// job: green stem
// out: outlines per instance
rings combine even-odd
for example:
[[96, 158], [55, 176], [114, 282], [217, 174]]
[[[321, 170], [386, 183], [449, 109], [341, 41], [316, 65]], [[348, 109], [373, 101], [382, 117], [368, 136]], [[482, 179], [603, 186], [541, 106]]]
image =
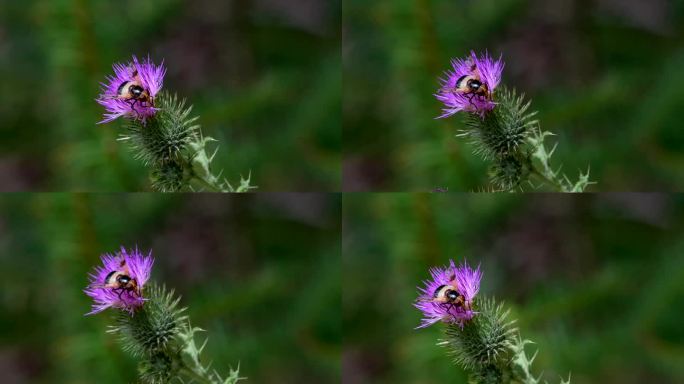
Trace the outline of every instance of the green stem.
[[213, 141], [213, 139], [203, 137], [200, 132], [189, 145], [192, 154], [190, 160], [185, 162], [184, 166], [188, 169], [191, 176], [189, 182], [196, 181], [202, 187], [212, 192], [233, 192], [233, 190], [219, 181], [217, 177], [211, 172], [211, 163], [213, 159], [213, 154], [211, 157], [207, 155], [205, 148], [207, 142]]
[[554, 178], [550, 177], [543, 172], [539, 171], [535, 165], [532, 164], [531, 173], [536, 176], [544, 182], [549, 185], [553, 187], [559, 192], [567, 192], [566, 188], [559, 182]]
[[197, 175], [193, 173], [193, 176], [191, 177], [189, 182], [192, 183], [193, 181], [205, 188], [207, 190], [211, 192], [229, 192], [218, 186], [215, 182], [211, 182], [202, 177]]
[[[209, 165], [206, 165], [207, 169], [203, 175], [193, 168], [193, 163], [182, 157], [181, 162], [182, 169], [183, 167], [190, 176], [187, 182], [189, 188], [194, 183], [209, 192], [231, 192], [224, 188], [218, 183], [216, 178], [208, 171]], [[200, 155], [206, 158], [206, 152], [202, 148]]]
[[198, 373], [194, 368], [188, 367], [184, 362], [180, 371], [183, 375], [187, 376], [193, 380], [200, 383], [211, 384], [215, 384], [215, 381], [210, 377], [204, 376], [207, 374], [206, 371], [202, 371], [202, 374]]

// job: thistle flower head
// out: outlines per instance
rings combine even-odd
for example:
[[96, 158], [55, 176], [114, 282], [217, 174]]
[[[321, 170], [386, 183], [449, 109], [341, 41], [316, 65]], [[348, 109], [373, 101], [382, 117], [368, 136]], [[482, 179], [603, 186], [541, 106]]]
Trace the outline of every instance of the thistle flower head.
[[114, 75], [106, 77], [106, 83], [102, 83], [102, 93], [96, 101], [107, 109], [103, 119], [100, 123], [106, 123], [123, 116], [143, 121], [153, 116], [157, 110], [154, 106], [154, 98], [161, 89], [163, 84], [163, 80], [166, 70], [163, 64], [156, 66], [149, 57], [141, 63], [134, 55], [132, 61], [127, 64], [116, 63], [113, 65]]
[[145, 256], [136, 249], [129, 251], [122, 247], [117, 255], [105, 254], [101, 256], [102, 266], [96, 266], [89, 276], [90, 283], [84, 292], [94, 300], [91, 311], [85, 315], [98, 313], [110, 307], [119, 308], [132, 313], [144, 303], [145, 299], [142, 294], [144, 286], [149, 279], [154, 261], [150, 254]]
[[465, 262], [457, 267], [452, 259], [446, 268], [435, 267], [430, 269], [431, 279], [424, 281], [424, 287], [419, 287], [419, 296], [414, 306], [424, 313], [421, 325], [417, 328], [423, 328], [440, 321], [462, 325], [476, 314], [472, 308], [473, 300], [479, 290], [480, 281], [482, 276], [479, 266], [474, 270]]
[[434, 96], [445, 105], [441, 118], [450, 116], [460, 111], [471, 112], [481, 114], [493, 109], [496, 105], [492, 97], [497, 86], [499, 85], [504, 64], [501, 58], [495, 60], [486, 52], [478, 57], [472, 50], [470, 57], [462, 59], [451, 59], [452, 69], [445, 72], [444, 77], [440, 79], [441, 87]]

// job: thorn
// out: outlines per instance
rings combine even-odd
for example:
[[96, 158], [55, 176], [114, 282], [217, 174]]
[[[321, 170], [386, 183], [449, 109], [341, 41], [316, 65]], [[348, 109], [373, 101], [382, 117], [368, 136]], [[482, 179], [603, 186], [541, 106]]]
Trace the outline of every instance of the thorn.
[[555, 151], [558, 145], [557, 141], [549, 152], [548, 155], [548, 157], [551, 157]]
[[213, 161], [213, 160], [219, 149], [219, 146], [217, 146], [214, 151], [212, 155], [209, 158], [209, 162]]
[[537, 350], [529, 360], [530, 364], [532, 364], [537, 356], [537, 355], [539, 351]]
[[554, 172], [554, 176], [557, 176], [561, 171], [563, 166], [562, 164], [560, 165], [559, 166], [556, 172]]

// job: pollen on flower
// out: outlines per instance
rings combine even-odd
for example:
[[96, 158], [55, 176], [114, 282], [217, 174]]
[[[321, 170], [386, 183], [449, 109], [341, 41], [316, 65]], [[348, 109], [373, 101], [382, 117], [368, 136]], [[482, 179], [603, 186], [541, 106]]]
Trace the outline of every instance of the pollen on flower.
[[126, 117], [144, 122], [155, 114], [157, 110], [154, 104], [154, 99], [163, 86], [163, 80], [166, 70], [163, 64], [157, 66], [148, 58], [141, 63], [134, 55], [131, 62], [124, 64], [117, 63], [113, 64], [114, 76], [106, 76], [106, 82], [101, 83], [103, 93], [95, 100], [106, 109], [103, 119], [98, 124], [110, 122], [120, 117]]
[[94, 300], [91, 311], [85, 315], [98, 313], [108, 308], [118, 308], [132, 313], [144, 304], [143, 288], [149, 279], [154, 260], [150, 253], [146, 256], [140, 253], [138, 249], [127, 251], [123, 246], [118, 254], [105, 254], [101, 256], [102, 266], [96, 266], [89, 276], [89, 286], [83, 291]]
[[470, 56], [462, 59], [455, 59], [451, 61], [452, 69], [445, 72], [444, 77], [440, 79], [441, 87], [434, 96], [444, 104], [443, 113], [438, 118], [448, 117], [460, 111], [475, 113], [482, 115], [495, 107], [494, 94], [496, 88], [500, 82], [504, 64], [501, 58], [495, 60], [486, 53], [478, 57], [472, 50]]
[[465, 261], [457, 267], [452, 259], [446, 268], [435, 267], [430, 269], [431, 278], [423, 282], [424, 286], [419, 288], [419, 296], [414, 305], [422, 312], [423, 316], [421, 323], [417, 328], [423, 328], [440, 321], [448, 323], [454, 323], [462, 325], [477, 313], [473, 310], [473, 301], [478, 292], [482, 275], [479, 266], [473, 270]]

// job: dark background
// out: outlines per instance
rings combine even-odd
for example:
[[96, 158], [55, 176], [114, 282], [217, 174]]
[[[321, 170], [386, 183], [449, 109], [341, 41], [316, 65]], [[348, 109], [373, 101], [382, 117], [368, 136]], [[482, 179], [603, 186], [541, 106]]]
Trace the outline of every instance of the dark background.
[[198, 335], [198, 342], [209, 337], [203, 360], [223, 374], [239, 363], [241, 376], [250, 378], [247, 383], [333, 383], [339, 381], [341, 337], [340, 280], [340, 197], [310, 194], [263, 194], [226, 197], [213, 195], [135, 195], [32, 194], [0, 196], [0, 338], [0, 375], [2, 383], [132, 383], [136, 377], [136, 360], [122, 350], [115, 337], [106, 333], [112, 314], [110, 310], [93, 316], [85, 316], [92, 302], [82, 291], [88, 283], [87, 273], [100, 262], [99, 255], [106, 252], [116, 252], [121, 245], [153, 251], [155, 259], [151, 280], [176, 290], [193, 324], [208, 331]]
[[100, 82], [112, 72], [111, 63], [130, 61], [132, 55], [149, 56], [158, 64], [163, 59], [168, 70], [163, 89], [179, 94], [193, 104], [204, 134], [218, 139], [219, 153], [213, 164], [215, 172], [222, 170], [233, 184], [251, 171], [252, 183], [264, 191], [309, 191], [340, 190], [341, 107], [340, 0], [200, 0], [196, 1], [162, 0], [147, 1], [29, 0], [0, 2], [0, 136], [0, 190], [83, 191], [138, 191], [150, 189], [146, 169], [117, 138], [121, 128], [120, 121], [98, 126], [104, 109], [93, 100], [100, 94]]
[[422, 314], [411, 305], [418, 295], [417, 288], [429, 275], [429, 267], [446, 265], [451, 257], [458, 263], [466, 258], [473, 265], [481, 263], [483, 274], [480, 295], [494, 296], [508, 307], [523, 336], [537, 343], [527, 348], [530, 355], [538, 348], [539, 352], [532, 371], [552, 383], [571, 373], [573, 384], [592, 383], [682, 383], [684, 379], [684, 197], [655, 194], [555, 195], [529, 195], [525, 197], [509, 195], [351, 194], [344, 197], [343, 219], [343, 328], [344, 336], [343, 377], [345, 383], [466, 383], [466, 377], [436, 341], [444, 335], [440, 324], [416, 331]]
[[502, 54], [506, 64], [502, 84], [515, 88], [533, 100], [532, 109], [538, 111], [542, 129], [554, 132], [557, 136], [548, 139], [549, 147], [556, 140], [559, 145], [552, 162], [573, 180], [590, 165], [592, 179], [599, 182], [591, 191], [678, 191], [684, 189], [684, 139], [680, 114], [684, 104], [684, 2], [663, 0], [390, 0], [383, 1], [345, 0], [343, 9], [344, 63], [343, 125], [344, 135], [344, 189], [349, 190], [427, 191], [437, 187], [458, 191], [480, 190], [487, 185], [487, 163], [474, 155], [472, 146], [454, 136], [463, 126], [460, 116], [435, 121], [443, 106], [433, 96], [439, 85], [438, 78], [450, 67], [449, 58], [465, 56], [471, 49], [479, 52], [487, 50], [497, 57]]

